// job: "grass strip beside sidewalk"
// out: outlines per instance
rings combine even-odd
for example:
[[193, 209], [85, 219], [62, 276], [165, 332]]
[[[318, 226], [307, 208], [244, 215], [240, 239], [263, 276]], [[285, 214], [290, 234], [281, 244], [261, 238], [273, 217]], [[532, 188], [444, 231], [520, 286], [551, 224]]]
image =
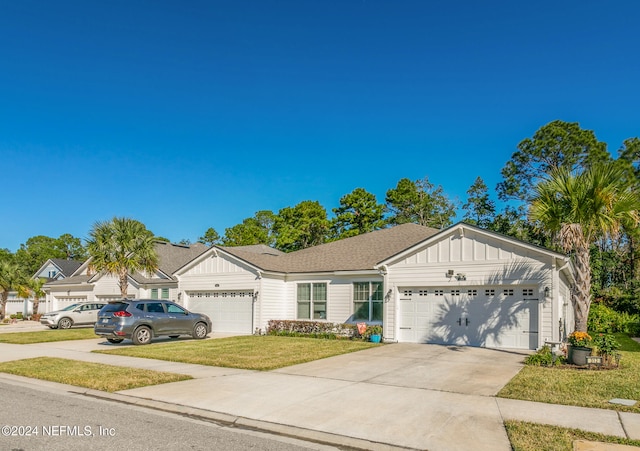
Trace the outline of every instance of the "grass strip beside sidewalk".
[[111, 392], [192, 379], [191, 376], [179, 374], [142, 369], [109, 365], [58, 358], [46, 357], [38, 357], [0, 363], [0, 372], [98, 390]]
[[[498, 393], [499, 397], [539, 402], [597, 408], [640, 413], [640, 345], [625, 334], [615, 334], [622, 347], [620, 352], [622, 356], [620, 368], [595, 370], [577, 369], [569, 366], [557, 368], [526, 366]], [[608, 403], [613, 398], [629, 399], [639, 401], [633, 406], [627, 406]]]
[[0, 343], [17, 344], [29, 344], [50, 342], [76, 340], [92, 339], [99, 338], [95, 335], [93, 327], [85, 328], [63, 329], [44, 330], [25, 332], [9, 332], [0, 334]]

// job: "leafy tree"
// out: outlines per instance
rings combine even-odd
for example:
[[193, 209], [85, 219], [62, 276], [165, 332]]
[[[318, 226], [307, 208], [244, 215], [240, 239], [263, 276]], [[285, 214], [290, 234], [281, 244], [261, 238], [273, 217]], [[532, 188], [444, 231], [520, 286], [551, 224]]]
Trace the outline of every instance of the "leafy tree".
[[340, 207], [333, 209], [334, 214], [336, 215], [332, 223], [332, 234], [335, 239], [340, 239], [357, 235], [377, 230], [385, 226], [384, 216], [385, 206], [377, 203], [376, 196], [362, 188], [357, 188], [352, 192], [343, 196], [340, 200]]
[[565, 168], [571, 171], [581, 170], [594, 164], [610, 161], [611, 157], [607, 151], [606, 144], [597, 140], [593, 131], [580, 128], [579, 123], [572, 123], [556, 120], [541, 127], [531, 138], [527, 138], [520, 142], [517, 150], [501, 171], [503, 180], [497, 187], [498, 197], [503, 200], [515, 199], [528, 202], [534, 194], [534, 187], [546, 174], [555, 169]]
[[210, 247], [220, 242], [220, 237], [218, 233], [214, 228], [210, 227], [205, 231], [204, 235], [198, 238], [198, 242], [206, 245]]
[[1, 259], [0, 264], [0, 319], [4, 319], [6, 312], [6, 305], [8, 298], [9, 291], [17, 289], [22, 284], [24, 279], [19, 266], [16, 262], [11, 259]]
[[254, 217], [244, 219], [243, 222], [225, 230], [225, 235], [222, 240], [222, 244], [226, 246], [240, 246], [260, 244], [264, 244], [271, 247], [275, 244], [274, 225], [277, 216], [271, 211], [267, 210], [262, 210], [255, 213]]
[[467, 192], [468, 196], [467, 202], [462, 206], [465, 211], [464, 218], [467, 222], [483, 228], [489, 228], [495, 217], [495, 202], [489, 198], [488, 189], [481, 176], [477, 178]]
[[90, 268], [96, 271], [105, 273], [117, 277], [122, 297], [127, 298], [128, 280], [129, 275], [135, 272], [153, 273], [158, 267], [158, 258], [154, 244], [154, 235], [140, 222], [134, 219], [114, 217], [111, 221], [96, 222], [90, 232], [87, 247], [91, 257]]
[[387, 209], [392, 214], [389, 218], [389, 223], [394, 224], [413, 223], [438, 228], [443, 228], [451, 225], [456, 213], [456, 205], [448, 199], [441, 186], [436, 187], [426, 178], [413, 182], [406, 178], [401, 179], [395, 188], [387, 191], [386, 196]]
[[637, 227], [640, 219], [640, 198], [638, 192], [630, 188], [624, 181], [623, 172], [618, 165], [610, 163], [599, 165], [594, 165], [577, 174], [565, 167], [557, 168], [541, 183], [535, 188], [535, 196], [530, 207], [530, 216], [532, 220], [540, 222], [546, 231], [552, 233], [566, 252], [571, 252], [574, 263], [576, 284], [572, 297], [576, 321], [576, 330], [586, 332], [588, 315], [591, 303], [591, 270], [590, 247], [596, 240], [604, 236], [617, 236], [624, 225]]
[[81, 240], [69, 234], [63, 234], [58, 238], [54, 238], [41, 235], [29, 238], [26, 243], [22, 244], [15, 254], [17, 262], [26, 274], [32, 275], [49, 259], [57, 258], [64, 259], [73, 259], [84, 260], [86, 257], [86, 251], [82, 245]]
[[295, 207], [287, 207], [280, 210], [276, 216], [273, 229], [274, 229], [276, 248], [286, 252], [298, 250], [321, 244], [325, 241], [329, 227], [329, 222], [325, 208], [320, 205], [318, 201], [308, 201], [299, 202]]
[[635, 138], [631, 138], [624, 141], [622, 146], [618, 152], [619, 156], [618, 160], [623, 166], [627, 173], [627, 177], [630, 183], [634, 183], [636, 184], [640, 183], [640, 138], [636, 137]]

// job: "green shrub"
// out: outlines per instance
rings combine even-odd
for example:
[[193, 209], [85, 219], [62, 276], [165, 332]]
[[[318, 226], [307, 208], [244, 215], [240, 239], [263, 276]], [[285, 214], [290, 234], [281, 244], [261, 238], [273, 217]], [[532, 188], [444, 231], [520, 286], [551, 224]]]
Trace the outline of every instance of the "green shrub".
[[636, 335], [640, 333], [640, 315], [634, 314], [630, 314], [626, 312], [619, 312], [601, 303], [593, 303], [590, 309], [588, 321], [588, 330], [597, 333], [609, 333], [624, 332], [632, 335]]
[[269, 335], [304, 337], [332, 339], [341, 338], [351, 339], [359, 337], [356, 326], [355, 325], [317, 321], [281, 320], [269, 320], [266, 332]]
[[555, 356], [552, 352], [550, 347], [545, 345], [539, 350], [534, 354], [530, 355], [526, 357], [524, 362], [526, 365], [539, 366], [559, 366], [565, 362], [564, 356]]

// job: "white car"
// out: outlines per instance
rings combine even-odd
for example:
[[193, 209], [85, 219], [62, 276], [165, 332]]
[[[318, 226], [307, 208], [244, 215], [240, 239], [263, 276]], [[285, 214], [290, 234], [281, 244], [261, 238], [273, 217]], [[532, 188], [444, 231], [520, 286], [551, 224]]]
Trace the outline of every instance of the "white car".
[[41, 324], [46, 325], [52, 329], [60, 328], [61, 329], [67, 329], [75, 325], [92, 325], [96, 323], [99, 310], [104, 307], [105, 303], [91, 302], [73, 304], [61, 310], [46, 313], [41, 316], [40, 320]]

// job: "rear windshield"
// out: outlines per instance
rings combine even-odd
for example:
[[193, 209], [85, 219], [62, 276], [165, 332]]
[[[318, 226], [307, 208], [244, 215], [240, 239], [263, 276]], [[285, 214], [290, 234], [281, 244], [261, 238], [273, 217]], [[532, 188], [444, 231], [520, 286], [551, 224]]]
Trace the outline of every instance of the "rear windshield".
[[115, 312], [120, 311], [124, 311], [129, 305], [128, 303], [124, 303], [120, 302], [121, 303], [110, 303], [104, 306], [101, 310], [102, 313]]

